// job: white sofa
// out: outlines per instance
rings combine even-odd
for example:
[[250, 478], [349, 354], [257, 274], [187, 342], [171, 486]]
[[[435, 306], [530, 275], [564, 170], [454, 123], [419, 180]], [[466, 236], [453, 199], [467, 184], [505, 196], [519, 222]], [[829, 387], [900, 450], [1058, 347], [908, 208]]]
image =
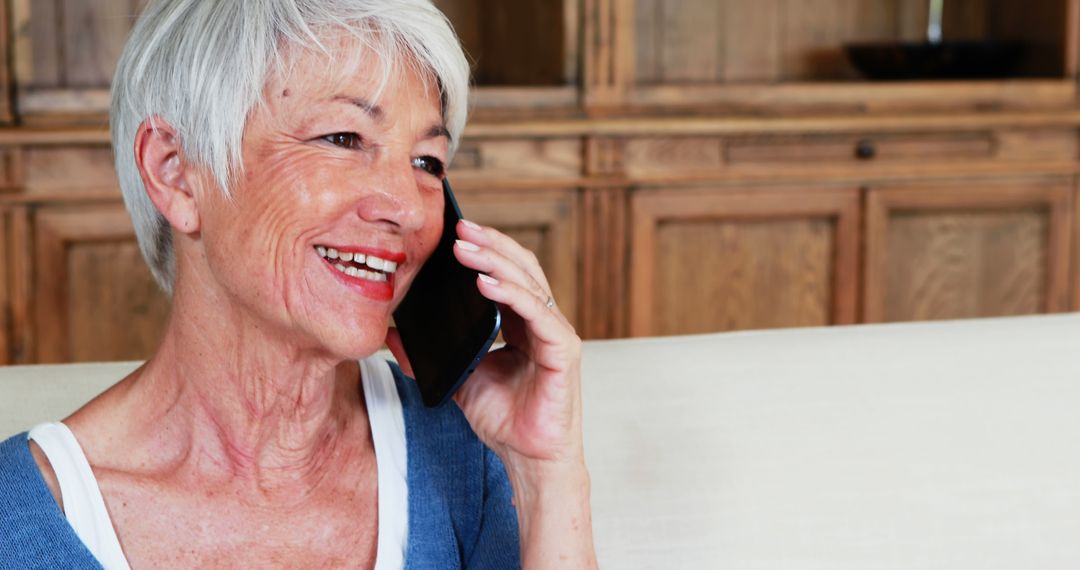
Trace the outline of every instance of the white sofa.
[[[601, 565], [608, 568], [854, 569], [1080, 569], [1080, 314], [1029, 318], [743, 333], [586, 343], [584, 388], [587, 456], [593, 479], [594, 522]], [[0, 369], [0, 435], [12, 434], [40, 420], [60, 418], [134, 367], [131, 363]]]

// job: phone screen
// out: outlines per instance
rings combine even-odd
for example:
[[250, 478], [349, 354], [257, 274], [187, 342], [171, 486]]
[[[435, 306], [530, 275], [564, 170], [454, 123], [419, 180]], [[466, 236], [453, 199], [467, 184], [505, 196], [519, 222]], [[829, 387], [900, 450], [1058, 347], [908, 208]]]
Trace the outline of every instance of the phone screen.
[[476, 284], [478, 273], [462, 265], [453, 254], [457, 223], [462, 217], [448, 181], [443, 179], [444, 205], [443, 233], [433, 253], [420, 270], [394, 314], [394, 319], [425, 405], [431, 407], [444, 404], [469, 376], [489, 349], [499, 332], [501, 316], [495, 303], [481, 295]]

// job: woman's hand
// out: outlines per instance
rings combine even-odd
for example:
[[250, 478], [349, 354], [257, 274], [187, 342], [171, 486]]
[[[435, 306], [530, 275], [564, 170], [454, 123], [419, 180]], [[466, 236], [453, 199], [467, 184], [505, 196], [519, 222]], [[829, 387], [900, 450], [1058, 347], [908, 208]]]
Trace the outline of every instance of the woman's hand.
[[502, 315], [502, 335], [507, 345], [487, 355], [454, 397], [479, 438], [503, 460], [513, 487], [522, 540], [522, 561], [526, 567], [565, 567], [586, 568], [594, 566], [589, 498], [589, 481], [584, 462], [580, 385], [581, 340], [553, 300], [551, 288], [534, 254], [497, 230], [461, 221], [456, 229], [460, 238], [453, 251], [462, 264], [482, 273], [477, 282], [481, 294], [499, 304]]
[[459, 240], [454, 253], [464, 265], [482, 273], [477, 283], [482, 295], [498, 303], [503, 317], [502, 332], [506, 345], [488, 355], [454, 397], [480, 438], [502, 458], [509, 468], [545, 470], [583, 464], [580, 394], [581, 341], [554, 301], [549, 284], [534, 254], [497, 230], [463, 222], [458, 227]]

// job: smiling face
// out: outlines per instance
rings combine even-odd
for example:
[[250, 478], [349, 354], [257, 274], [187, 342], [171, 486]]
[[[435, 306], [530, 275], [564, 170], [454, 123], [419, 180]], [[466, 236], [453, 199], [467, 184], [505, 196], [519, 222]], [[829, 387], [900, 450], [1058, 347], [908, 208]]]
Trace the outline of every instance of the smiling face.
[[243, 148], [244, 176], [233, 186], [231, 200], [216, 191], [203, 192], [200, 207], [202, 241], [207, 266], [228, 301], [262, 326], [272, 327], [298, 346], [322, 349], [339, 358], [363, 357], [381, 348], [391, 316], [418, 270], [434, 248], [442, 231], [443, 196], [440, 181], [450, 148], [435, 80], [425, 80], [409, 65], [402, 65], [380, 92], [380, 62], [362, 56], [359, 65], [329, 65], [325, 56], [308, 51], [297, 51], [290, 72], [270, 78], [264, 95], [265, 104], [254, 109], [246, 125]]

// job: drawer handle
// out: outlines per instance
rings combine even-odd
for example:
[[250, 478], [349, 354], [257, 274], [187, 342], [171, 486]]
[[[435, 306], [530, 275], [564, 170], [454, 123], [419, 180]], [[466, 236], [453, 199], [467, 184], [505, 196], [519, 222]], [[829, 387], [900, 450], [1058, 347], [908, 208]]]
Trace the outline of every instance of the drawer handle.
[[876, 147], [872, 140], [864, 139], [857, 142], [855, 148], [855, 157], [860, 160], [870, 160], [876, 157]]

